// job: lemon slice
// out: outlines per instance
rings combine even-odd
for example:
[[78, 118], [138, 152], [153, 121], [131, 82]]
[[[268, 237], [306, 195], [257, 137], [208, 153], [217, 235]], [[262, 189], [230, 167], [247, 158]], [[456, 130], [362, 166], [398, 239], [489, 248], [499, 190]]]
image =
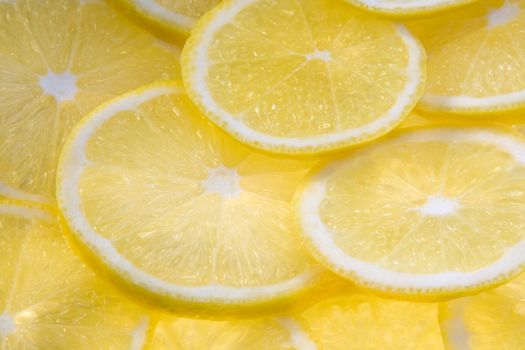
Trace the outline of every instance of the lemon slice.
[[86, 113], [99, 104], [136, 87], [161, 79], [173, 79], [180, 75], [175, 54], [165, 45], [143, 30], [124, 19], [101, 1], [59, 0], [10, 0], [0, 2], [0, 125], [0, 194], [27, 200], [53, 201], [55, 191], [55, 172], [61, 147], [73, 125]]
[[115, 349], [136, 350], [141, 349], [146, 337], [149, 319], [144, 316], [144, 311], [123, 297], [94, 275], [72, 251], [63, 237], [54, 214], [38, 207], [2, 199], [0, 203], [0, 283], [0, 349], [54, 349], [58, 350], [83, 349]]
[[228, 350], [360, 350], [365, 349], [444, 350], [438, 319], [438, 308], [436, 304], [413, 303], [389, 300], [361, 293], [339, 293], [295, 314], [289, 314], [274, 318], [237, 321], [218, 321], [179, 319], [165, 319], [158, 323], [153, 336], [152, 350], [168, 349], [181, 350], [221, 349]]
[[442, 328], [447, 349], [454, 350], [490, 350], [494, 349], [521, 350], [525, 342], [525, 274], [505, 285], [485, 293], [471, 297], [455, 300], [443, 305], [441, 310]]
[[383, 14], [398, 16], [404, 16], [421, 15], [445, 10], [461, 6], [475, 2], [480, 0], [345, 0], [348, 2], [356, 6], [361, 7], [367, 10]]
[[234, 0], [226, 0], [205, 15], [197, 25], [183, 50], [181, 60], [184, 82], [190, 97], [211, 120], [240, 140], [258, 148], [285, 153], [311, 153], [343, 147], [374, 139], [394, 128], [410, 111], [423, 92], [425, 54], [419, 44], [404, 27], [370, 16], [338, 0]]
[[231, 139], [201, 116], [185, 94], [180, 83], [153, 85], [123, 96], [97, 109], [79, 124], [64, 149], [58, 176], [58, 200], [64, 214], [76, 236], [103, 265], [132, 287], [167, 308], [179, 311], [217, 311], [223, 316], [229, 312], [274, 306], [305, 289], [314, 281], [318, 268], [303, 251], [293, 212], [292, 198], [297, 188], [315, 161], [277, 158], [258, 153]]
[[525, 233], [523, 229], [525, 204], [525, 142], [522, 138], [496, 129], [486, 128], [427, 128], [393, 136], [352, 154], [348, 158], [332, 163], [319, 172], [306, 187], [298, 202], [300, 219], [304, 234], [318, 258], [331, 269], [365, 287], [400, 296], [446, 297], [461, 293], [471, 293], [505, 281], [525, 267]]
[[215, 6], [221, 0], [116, 0], [120, 4], [131, 10], [141, 18], [151, 24], [157, 27], [168, 31], [175, 34], [181, 34], [188, 35], [198, 19], [205, 13]]
[[525, 49], [525, 34], [522, 29], [525, 25], [525, 2], [516, 0], [481, 1], [478, 5], [471, 6], [437, 17], [413, 22], [409, 27], [422, 42], [428, 54], [428, 74], [426, 90], [420, 104], [421, 108], [433, 111], [473, 114], [509, 111], [525, 107], [525, 70], [522, 53]]

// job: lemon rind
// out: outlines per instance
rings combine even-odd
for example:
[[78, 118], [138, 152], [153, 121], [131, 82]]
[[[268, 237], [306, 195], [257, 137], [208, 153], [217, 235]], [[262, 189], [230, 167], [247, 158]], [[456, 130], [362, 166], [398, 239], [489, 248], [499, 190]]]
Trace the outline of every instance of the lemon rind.
[[311, 137], [279, 137], [266, 134], [251, 128], [219, 106], [207, 88], [206, 77], [208, 70], [208, 48], [211, 44], [215, 33], [230, 21], [242, 10], [258, 0], [230, 0], [222, 3], [202, 18], [195, 27], [190, 38], [184, 48], [181, 58], [183, 80], [188, 94], [201, 111], [220, 127], [242, 142], [249, 144], [257, 148], [280, 153], [316, 153], [320, 151], [329, 151], [369, 141], [386, 133], [402, 122], [403, 118], [414, 108], [418, 99], [422, 96], [426, 79], [426, 54], [418, 40], [401, 24], [395, 24], [395, 30], [406, 46], [408, 54], [408, 63], [406, 69], [407, 82], [391, 108], [372, 122], [357, 128], [347, 129], [343, 131]]
[[480, 0], [423, 0], [406, 2], [406, 0], [389, 1], [375, 0], [345, 0], [353, 5], [367, 10], [373, 12], [386, 15], [403, 17], [404, 16], [424, 15], [425, 14], [439, 12], [467, 5]]
[[[399, 272], [380, 267], [375, 264], [352, 257], [343, 252], [333, 241], [331, 232], [318, 215], [321, 202], [325, 195], [327, 181], [331, 174], [347, 160], [344, 159], [331, 164], [316, 174], [297, 199], [298, 214], [303, 234], [310, 248], [319, 261], [331, 270], [369, 289], [393, 295], [438, 295], [467, 294], [497, 285], [517, 274], [525, 268], [525, 239], [508, 249], [496, 262], [472, 272], [447, 272], [423, 274]], [[363, 156], [383, 145], [400, 143], [409, 140], [438, 140], [452, 141], [458, 139], [496, 145], [513, 156], [516, 162], [525, 166], [525, 143], [514, 136], [486, 128], [442, 128], [427, 128], [412, 132], [406, 132], [365, 149], [353, 156]]]
[[110, 241], [98, 235], [83, 215], [77, 189], [78, 182], [83, 170], [89, 163], [84, 152], [85, 146], [91, 135], [106, 121], [120, 111], [129, 110], [151, 99], [165, 94], [184, 93], [182, 84], [173, 82], [162, 82], [145, 87], [121, 96], [101, 106], [93, 111], [78, 124], [70, 135], [62, 152], [60, 159], [57, 181], [57, 196], [60, 208], [73, 234], [90, 253], [114, 274], [120, 276], [127, 284], [131, 284], [134, 289], [158, 296], [164, 300], [172, 298], [175, 302], [186, 301], [196, 304], [205, 304], [228, 305], [266, 303], [297, 294], [308, 288], [320, 272], [314, 269], [305, 272], [285, 281], [260, 287], [243, 287], [239, 288], [216, 285], [196, 286], [183, 286], [170, 283], [157, 278], [139, 269], [123, 257], [112, 245]]

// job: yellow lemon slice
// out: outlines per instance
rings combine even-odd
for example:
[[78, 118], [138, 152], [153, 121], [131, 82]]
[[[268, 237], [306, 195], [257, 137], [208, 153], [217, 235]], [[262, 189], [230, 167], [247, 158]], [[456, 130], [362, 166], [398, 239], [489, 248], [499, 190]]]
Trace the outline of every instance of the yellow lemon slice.
[[525, 2], [520, 0], [484, 0], [475, 5], [437, 17], [414, 22], [409, 25], [413, 32], [422, 42], [428, 54], [428, 76], [426, 90], [420, 104], [421, 108], [433, 111], [441, 111], [470, 114], [491, 113], [509, 111], [525, 107], [525, 70], [522, 53], [525, 49], [525, 34], [522, 29], [525, 25]]
[[120, 4], [131, 10], [149, 23], [157, 27], [168, 31], [175, 34], [181, 34], [188, 35], [198, 19], [205, 13], [215, 6], [221, 0], [115, 0]]
[[337, 0], [282, 0], [226, 0], [204, 16], [195, 28], [183, 51], [181, 59], [184, 82], [190, 97], [207, 117], [238, 139], [255, 147], [282, 153], [311, 153], [339, 148], [371, 140], [390, 131], [408, 114], [422, 94], [425, 74], [425, 54], [419, 44], [404, 27], [369, 15]]
[[364, 8], [364, 9], [382, 14], [397, 16], [404, 16], [423, 15], [453, 8], [461, 6], [475, 2], [480, 0], [345, 0], [348, 2], [356, 6]]
[[145, 31], [124, 19], [102, 1], [58, 0], [12, 0], [0, 2], [0, 129], [0, 194], [27, 200], [50, 201], [54, 200], [56, 167], [61, 148], [70, 130], [81, 117], [99, 104], [136, 87], [161, 79], [178, 78], [179, 70], [176, 55], [164, 44]]
[[95, 276], [74, 253], [62, 236], [55, 214], [34, 206], [11, 201], [1, 200], [0, 205], [0, 287], [0, 349], [6, 350], [27, 349], [54, 349], [58, 350], [83, 349], [110, 349], [137, 350], [142, 348], [145, 340], [149, 322], [142, 309], [136, 306]]
[[408, 297], [443, 297], [485, 289], [508, 279], [525, 268], [525, 233], [523, 229], [525, 204], [525, 141], [521, 138], [497, 129], [444, 127], [402, 132], [351, 154], [325, 167], [308, 184], [298, 200], [299, 215], [304, 234], [317, 258], [331, 269], [365, 287], [386, 293]]
[[230, 138], [202, 117], [177, 82], [146, 87], [121, 97], [97, 109], [81, 122], [72, 134], [63, 152], [58, 177], [58, 200], [63, 213], [79, 241], [108, 269], [130, 286], [168, 309], [179, 311], [216, 311], [223, 316], [230, 312], [275, 306], [304, 290], [315, 280], [318, 268], [304, 252], [293, 213], [292, 196], [316, 160], [298, 160], [278, 158], [256, 152]]
[[442, 328], [447, 348], [451, 350], [491, 350], [495, 349], [516, 350], [522, 349], [525, 342], [525, 275], [522, 275], [509, 283], [488, 292], [471, 297], [456, 300], [443, 305], [441, 310]]
[[288, 314], [273, 318], [237, 321], [218, 321], [179, 319], [163, 319], [157, 326], [153, 335], [152, 349], [193, 350], [209, 349], [216, 350], [358, 350], [366, 349], [419, 350], [444, 350], [438, 319], [438, 308], [436, 304], [413, 303], [389, 300], [361, 293], [340, 293], [323, 300], [295, 314]]

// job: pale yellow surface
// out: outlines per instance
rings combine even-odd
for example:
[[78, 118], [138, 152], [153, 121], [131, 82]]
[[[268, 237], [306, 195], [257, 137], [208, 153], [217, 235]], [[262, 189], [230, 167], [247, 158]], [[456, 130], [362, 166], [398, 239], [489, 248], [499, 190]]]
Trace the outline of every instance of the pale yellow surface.
[[164, 7], [170, 11], [183, 15], [197, 19], [217, 4], [221, 0], [153, 0]]
[[[0, 1], [0, 115], [0, 182], [5, 186], [38, 196], [43, 200], [52, 200], [55, 195], [55, 171], [60, 150], [71, 128], [82, 116], [101, 103], [124, 92], [153, 81], [177, 78], [179, 74], [178, 62], [174, 53], [146, 31], [129, 22], [101, 1], [57, 0], [16, 0]], [[72, 99], [59, 101], [45, 91], [39, 81], [50, 72], [56, 74], [70, 73], [76, 77], [76, 93]]]

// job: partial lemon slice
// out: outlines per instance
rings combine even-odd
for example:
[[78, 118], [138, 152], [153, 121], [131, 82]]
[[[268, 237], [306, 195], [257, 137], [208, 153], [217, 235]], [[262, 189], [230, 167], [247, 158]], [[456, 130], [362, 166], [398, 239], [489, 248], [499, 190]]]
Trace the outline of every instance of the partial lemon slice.
[[509, 283], [488, 292], [471, 297], [456, 300], [443, 305], [441, 310], [442, 328], [447, 348], [451, 350], [491, 350], [495, 349], [516, 350], [523, 349], [525, 342], [525, 275], [522, 275]]
[[274, 318], [238, 321], [217, 321], [178, 319], [164, 319], [157, 325], [153, 337], [153, 350], [169, 349], [174, 350], [199, 350], [204, 349], [223, 350], [360, 350], [364, 349], [421, 350], [444, 350], [438, 319], [438, 308], [436, 304], [413, 303], [389, 300], [366, 294], [340, 293], [299, 312]]
[[170, 49], [145, 31], [124, 19], [102, 1], [58, 0], [10, 0], [0, 2], [0, 135], [0, 194], [21, 199], [40, 201], [53, 201], [55, 191], [55, 174], [59, 153], [67, 135], [73, 126], [81, 117], [99, 104], [136, 87], [161, 79], [172, 79], [180, 76], [178, 63]]
[[317, 257], [329, 268], [365, 287], [386, 293], [404, 296], [445, 297], [461, 293], [470, 293], [501, 283], [525, 268], [525, 233], [523, 229], [525, 222], [525, 140], [517, 136], [491, 128], [430, 128], [401, 133], [351, 154], [347, 158], [329, 165], [317, 174], [306, 187], [298, 202], [300, 220], [304, 233]]
[[190, 97], [209, 118], [241, 141], [262, 149], [286, 153], [312, 153], [356, 144], [376, 138], [394, 128], [410, 111], [423, 92], [425, 54], [419, 44], [404, 27], [370, 16], [338, 0], [226, 0], [204, 16], [194, 30], [183, 51], [181, 59], [184, 82]]
[[205, 13], [215, 6], [221, 0], [115, 0], [120, 4], [131, 10], [149, 23], [159, 28], [167, 30], [175, 34], [181, 34], [188, 35], [198, 19]]
[[345, 0], [348, 2], [356, 6], [364, 8], [364, 9], [382, 14], [397, 16], [405, 16], [422, 15], [450, 9], [452, 8], [461, 6], [475, 2], [480, 0]]
[[478, 4], [433, 18], [417, 21], [408, 25], [422, 42], [428, 54], [428, 78], [426, 90], [420, 104], [421, 108], [433, 111], [473, 114], [508, 111], [525, 107], [525, 67], [523, 63], [523, 53], [525, 49], [525, 33], [522, 29], [525, 25], [525, 2], [521, 0], [483, 0]]
[[75, 235], [98, 260], [133, 288], [169, 309], [180, 311], [218, 311], [224, 316], [229, 312], [274, 306], [308, 287], [315, 278], [317, 267], [304, 252], [293, 213], [292, 196], [315, 161], [277, 158], [255, 152], [229, 137], [202, 117], [185, 94], [180, 83], [153, 85], [123, 96], [97, 109], [78, 125], [65, 147], [58, 176], [58, 197], [60, 206]]
[[0, 350], [31, 349], [54, 349], [58, 350], [83, 349], [115, 349], [136, 350], [141, 349], [145, 341], [149, 320], [142, 309], [118, 294], [113, 288], [97, 278], [72, 251], [62, 236], [55, 214], [34, 206], [11, 201], [1, 200], [0, 205], [0, 287]]

